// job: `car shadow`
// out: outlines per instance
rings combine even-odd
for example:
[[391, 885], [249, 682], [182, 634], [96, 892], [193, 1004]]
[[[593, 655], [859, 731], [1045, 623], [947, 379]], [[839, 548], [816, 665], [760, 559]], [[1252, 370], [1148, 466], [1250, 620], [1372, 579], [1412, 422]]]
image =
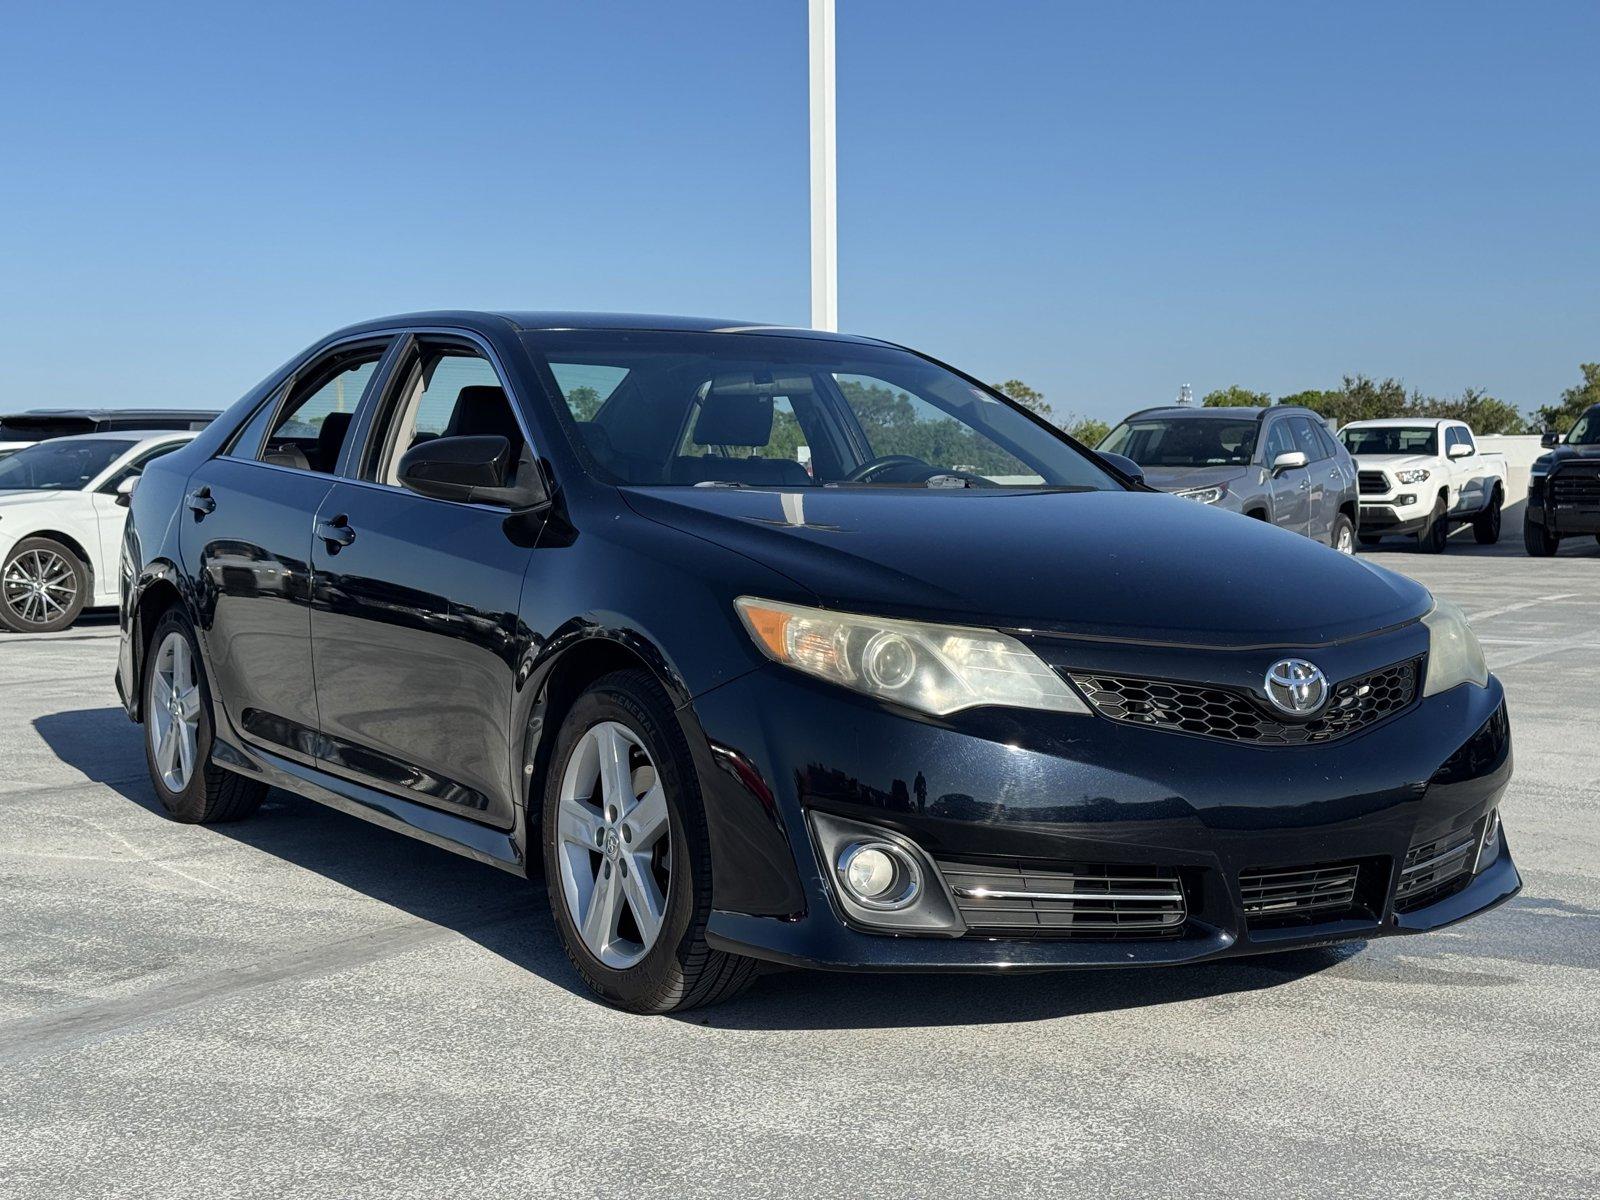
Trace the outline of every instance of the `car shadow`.
[[[1360, 942], [1340, 947], [1298, 951], [1245, 960], [1164, 968], [993, 975], [884, 975], [772, 970], [745, 996], [716, 1008], [687, 1012], [679, 1019], [699, 1025], [736, 1030], [862, 1028], [1018, 1023], [1175, 1003], [1272, 987], [1323, 971], [1358, 951]], [[493, 953], [577, 995], [590, 996], [559, 945], [539, 877], [530, 882], [275, 788], [254, 818], [205, 827], [208, 833], [238, 842], [433, 924], [453, 930]], [[52, 714], [35, 719], [34, 728], [56, 756], [88, 778], [152, 813], [163, 813], [145, 773], [140, 730], [117, 707], [105, 707]]]

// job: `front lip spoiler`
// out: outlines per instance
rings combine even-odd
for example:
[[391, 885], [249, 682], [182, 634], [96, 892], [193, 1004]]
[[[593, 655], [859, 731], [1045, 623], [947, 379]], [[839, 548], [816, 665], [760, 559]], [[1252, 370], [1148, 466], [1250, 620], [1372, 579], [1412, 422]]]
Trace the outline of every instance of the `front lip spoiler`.
[[801, 919], [764, 917], [714, 910], [705, 937], [714, 949], [800, 968], [848, 972], [999, 973], [1178, 965], [1433, 931], [1488, 911], [1512, 899], [1523, 883], [1507, 848], [1500, 858], [1460, 891], [1416, 912], [1391, 915], [1387, 920], [1341, 919], [1316, 925], [1266, 930], [1238, 938], [1228, 931], [1191, 919], [1182, 937], [1136, 941], [1000, 938], [966, 935], [957, 939], [860, 933], [838, 921], [826, 900]]

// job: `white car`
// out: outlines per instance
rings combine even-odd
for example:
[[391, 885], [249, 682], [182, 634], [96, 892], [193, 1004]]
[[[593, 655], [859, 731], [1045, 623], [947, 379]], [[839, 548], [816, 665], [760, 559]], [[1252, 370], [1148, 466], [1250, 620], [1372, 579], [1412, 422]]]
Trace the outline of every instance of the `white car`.
[[1343, 427], [1338, 435], [1358, 466], [1359, 512], [1358, 537], [1363, 545], [1374, 545], [1385, 535], [1414, 536], [1420, 549], [1435, 553], [1444, 551], [1451, 526], [1470, 522], [1479, 545], [1499, 541], [1508, 467], [1504, 455], [1480, 451], [1470, 428], [1464, 422], [1446, 419], [1385, 419], [1353, 422]]
[[69, 627], [84, 609], [117, 605], [119, 589], [118, 562], [127, 509], [124, 495], [148, 462], [189, 442], [196, 434], [188, 431], [126, 431], [57, 438], [21, 449], [0, 460], [0, 631], [51, 632]]

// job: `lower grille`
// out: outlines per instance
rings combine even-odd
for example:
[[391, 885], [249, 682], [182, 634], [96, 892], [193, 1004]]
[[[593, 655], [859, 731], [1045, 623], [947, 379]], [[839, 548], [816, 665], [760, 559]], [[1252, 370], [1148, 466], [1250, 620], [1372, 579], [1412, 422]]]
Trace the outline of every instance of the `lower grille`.
[[1165, 728], [1171, 731], [1263, 745], [1297, 745], [1326, 742], [1353, 733], [1410, 705], [1416, 696], [1420, 659], [1394, 665], [1338, 684], [1322, 711], [1309, 721], [1285, 722], [1269, 716], [1258, 702], [1246, 694], [1203, 685], [1102, 675], [1072, 673], [1069, 677], [1100, 714], [1120, 722]]
[[1239, 882], [1248, 924], [1255, 927], [1278, 923], [1333, 919], [1354, 907], [1359, 868], [1355, 862], [1340, 865], [1248, 871], [1240, 873]]
[[1367, 495], [1386, 495], [1390, 490], [1390, 485], [1384, 473], [1380, 471], [1370, 470], [1359, 471], [1359, 493]]
[[1441, 900], [1467, 884], [1483, 830], [1481, 818], [1471, 829], [1459, 831], [1413, 846], [1407, 853], [1402, 866], [1401, 879], [1396, 891], [1395, 910], [1401, 912], [1410, 912]]
[[1182, 884], [1175, 871], [1160, 868], [1093, 866], [1046, 870], [940, 861], [937, 866], [953, 891], [958, 910], [971, 931], [979, 934], [1108, 940], [1180, 936], [1188, 913]]

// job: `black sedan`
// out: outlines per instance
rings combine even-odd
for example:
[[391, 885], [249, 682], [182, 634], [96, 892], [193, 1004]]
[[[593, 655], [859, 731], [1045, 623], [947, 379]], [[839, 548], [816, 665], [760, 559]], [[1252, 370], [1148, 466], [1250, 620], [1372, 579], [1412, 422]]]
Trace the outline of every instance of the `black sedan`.
[[579, 973], [605, 999], [634, 1010], [663, 1012], [727, 998], [769, 963], [838, 969], [989, 970], [1167, 964], [1434, 929], [1501, 903], [1521, 886], [1498, 817], [1512, 761], [1503, 694], [1461, 612], [1406, 579], [1258, 521], [1149, 491], [1130, 462], [1095, 455], [967, 375], [883, 341], [729, 322], [530, 313], [434, 313], [375, 321], [328, 336], [267, 379], [185, 448], [152, 464], [134, 493], [123, 551], [119, 690], [145, 738], [154, 791], [177, 819], [210, 822], [247, 816], [274, 785], [514, 872], [543, 875], [560, 935]]

